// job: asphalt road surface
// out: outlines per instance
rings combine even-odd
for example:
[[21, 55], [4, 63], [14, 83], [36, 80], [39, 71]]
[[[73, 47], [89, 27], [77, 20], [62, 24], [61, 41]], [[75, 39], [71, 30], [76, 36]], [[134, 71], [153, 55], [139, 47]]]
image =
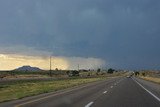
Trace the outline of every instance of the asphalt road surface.
[[119, 78], [115, 78], [99, 82], [97, 82], [70, 89], [68, 89], [61, 91], [52, 93], [44, 94], [32, 97], [30, 97], [19, 100], [3, 103], [0, 104], [0, 107], [160, 107], [160, 89], [159, 91], [160, 85], [153, 83], [134, 78], [121, 77]]

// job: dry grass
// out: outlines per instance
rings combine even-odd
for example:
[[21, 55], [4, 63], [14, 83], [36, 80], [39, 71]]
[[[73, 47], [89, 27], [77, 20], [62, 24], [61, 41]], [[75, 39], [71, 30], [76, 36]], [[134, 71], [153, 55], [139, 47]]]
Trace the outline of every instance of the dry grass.
[[140, 78], [150, 81], [157, 83], [159, 83], [160, 85], [160, 78], [156, 77], [158, 78], [154, 77], [144, 76], [146, 77], [142, 76], [140, 76]]
[[69, 79], [49, 81], [37, 81], [25, 82], [21, 82], [9, 84], [0, 84], [0, 102], [1, 102], [17, 99], [29, 96], [37, 95], [43, 93], [51, 92], [67, 88], [91, 82], [98, 81], [103, 79], [105, 78], [80, 78], [76, 79]]
[[43, 75], [31, 75], [27, 74], [29, 75], [25, 74], [27, 75], [14, 75], [16, 76], [9, 75], [4, 78], [9, 79], [15, 79], [13, 78], [23, 79], [28, 78], [26, 79], [31, 78], [47, 78], [49, 76]]

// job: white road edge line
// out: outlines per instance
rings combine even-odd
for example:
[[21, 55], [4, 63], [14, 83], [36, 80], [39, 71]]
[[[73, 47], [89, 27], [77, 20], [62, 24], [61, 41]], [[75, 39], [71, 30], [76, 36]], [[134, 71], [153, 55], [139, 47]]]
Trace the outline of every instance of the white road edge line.
[[108, 92], [106, 91], [103, 92], [104, 94]]
[[95, 102], [91, 102], [86, 105], [85, 106], [85, 107], [89, 107]]
[[132, 78], [140, 87], [141, 85], [141, 89], [142, 88], [146, 91], [157, 100], [160, 102], [160, 98], [159, 98], [151, 92], [148, 90], [137, 81], [136, 80]]

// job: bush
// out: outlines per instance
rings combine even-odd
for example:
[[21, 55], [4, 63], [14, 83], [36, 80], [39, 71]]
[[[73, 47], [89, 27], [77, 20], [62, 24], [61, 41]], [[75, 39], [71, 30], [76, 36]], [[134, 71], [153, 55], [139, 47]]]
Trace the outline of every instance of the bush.
[[73, 70], [75, 71], [68, 71], [66, 72], [68, 76], [79, 76], [79, 71]]
[[142, 76], [145, 76], [145, 73], [143, 71]]
[[135, 72], [135, 75], [138, 76], [139, 74], [139, 72]]
[[107, 73], [108, 73], [112, 74], [115, 70], [111, 68], [109, 69], [108, 69]]

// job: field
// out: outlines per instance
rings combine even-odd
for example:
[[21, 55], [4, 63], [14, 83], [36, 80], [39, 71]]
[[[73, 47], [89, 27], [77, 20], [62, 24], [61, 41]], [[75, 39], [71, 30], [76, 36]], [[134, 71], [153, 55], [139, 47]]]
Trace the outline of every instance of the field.
[[0, 102], [8, 101], [10, 100], [19, 99], [24, 97], [31, 96], [43, 93], [51, 92], [67, 88], [91, 82], [98, 81], [103, 79], [107, 79], [105, 78], [71, 78], [69, 79], [58, 80], [42, 81], [27, 81], [29, 82], [21, 81], [12, 83], [4, 84], [0, 84]]
[[52, 76], [49, 75], [50, 72], [49, 71], [43, 72], [45, 71], [39, 72], [12, 72], [6, 71], [8, 72], [0, 72], [1, 77], [3, 77], [0, 81], [0, 102], [8, 101], [16, 99], [19, 99], [24, 97], [36, 95], [44, 93], [52, 92], [63, 89], [71, 87], [96, 81], [103, 80], [109, 78], [120, 76], [125, 76], [126, 74], [126, 72], [117, 72], [110, 74], [103, 72], [97, 73], [93, 71], [89, 72], [80, 72], [80, 74], [79, 76], [69, 77], [66, 73], [66, 71], [60, 71], [56, 72], [54, 71], [52, 72]]
[[[29, 79], [44, 78], [67, 78], [68, 76], [66, 72], [68, 71], [63, 70], [55, 71], [53, 70], [52, 69], [51, 74], [50, 76], [50, 71], [26, 71], [28, 72], [22, 71], [0, 71], [0, 78], [1, 80], [10, 79], [26, 79], [27, 77], [27, 79], [31, 78]], [[83, 71], [79, 73], [79, 76], [82, 77], [92, 77], [107, 76], [117, 76], [125, 74], [124, 75], [127, 73], [123, 72], [115, 72], [110, 74], [106, 72], [101, 72], [97, 73], [96, 71], [92, 71], [84, 72]]]
[[160, 72], [146, 71], [144, 73], [143, 71], [139, 77], [145, 80], [146, 80], [160, 84]]
[[150, 76], [143, 77], [141, 76], [140, 78], [150, 81], [157, 83], [159, 83], [160, 85], [160, 78], [156, 77], [158, 78], [154, 77], [148, 77]]
[[[0, 78], [3, 79], [13, 79], [17, 78], [21, 79], [28, 78], [46, 78], [50, 77], [50, 71], [26, 71], [28, 72], [24, 71], [0, 71]], [[64, 76], [62, 77], [66, 76], [66, 71], [52, 71], [51, 74], [52, 72], [52, 77], [61, 77]]]

